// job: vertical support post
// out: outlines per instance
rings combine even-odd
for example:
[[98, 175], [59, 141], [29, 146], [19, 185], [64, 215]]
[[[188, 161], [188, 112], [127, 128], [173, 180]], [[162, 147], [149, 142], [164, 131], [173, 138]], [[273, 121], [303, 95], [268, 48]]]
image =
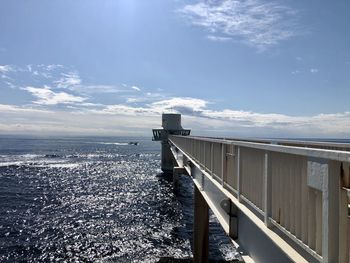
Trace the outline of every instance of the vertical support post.
[[211, 145], [210, 150], [211, 151], [210, 156], [211, 160], [210, 161], [211, 175], [214, 173], [213, 168], [213, 160], [214, 162], [213, 158], [214, 160], [213, 151], [214, 146], [212, 142], [210, 145]]
[[203, 263], [208, 262], [209, 240], [209, 209], [208, 205], [199, 190], [195, 185], [194, 188], [194, 218], [193, 245], [194, 263]]
[[204, 146], [203, 144], [204, 151], [203, 149], [204, 153], [203, 159], [204, 158], [203, 162], [203, 166], [205, 170], [207, 169], [206, 160], [206, 143], [207, 142], [203, 141]]
[[226, 149], [225, 144], [222, 143], [221, 146], [221, 172], [222, 186], [224, 186], [225, 182], [225, 173], [226, 157]]
[[322, 192], [320, 191], [316, 191], [315, 206], [315, 211], [316, 219], [315, 221], [316, 225], [316, 229], [315, 233], [316, 237], [315, 244], [315, 250], [317, 254], [321, 255], [322, 253], [322, 210]]
[[265, 210], [264, 219], [265, 224], [267, 227], [271, 227], [271, 224], [269, 218], [271, 217], [272, 213], [272, 175], [271, 162], [271, 158], [268, 153], [269, 152], [265, 152], [264, 157], [263, 173], [264, 183], [264, 206]]
[[[316, 247], [316, 196], [315, 189], [309, 187], [308, 192], [308, 228], [307, 226], [308, 234], [307, 232], [308, 240], [308, 245], [311, 249], [315, 249]], [[325, 222], [324, 219], [324, 213], [323, 216], [323, 222]]]
[[323, 178], [323, 187], [322, 210], [323, 215], [322, 232], [322, 255], [324, 263], [338, 262], [339, 234], [339, 202], [340, 180], [341, 171], [340, 170], [340, 163], [335, 161], [329, 161], [328, 167], [328, 171]]
[[236, 166], [237, 185], [237, 198], [240, 203], [241, 201], [241, 188], [242, 182], [241, 178], [240, 163], [240, 146], [236, 146], [236, 163], [235, 167]]
[[191, 156], [194, 157], [194, 144], [195, 140], [193, 138], [191, 141]]
[[306, 158], [303, 158], [301, 169], [302, 182], [301, 191], [301, 217], [302, 215], [301, 224], [301, 239], [303, 243], [308, 244], [308, 195], [309, 189], [307, 181], [307, 176], [308, 178], [307, 172], [308, 168], [307, 167], [307, 163]]
[[179, 188], [179, 175], [175, 170], [175, 166], [173, 172], [173, 173], [172, 177], [173, 175], [173, 190], [175, 193], [178, 192]]

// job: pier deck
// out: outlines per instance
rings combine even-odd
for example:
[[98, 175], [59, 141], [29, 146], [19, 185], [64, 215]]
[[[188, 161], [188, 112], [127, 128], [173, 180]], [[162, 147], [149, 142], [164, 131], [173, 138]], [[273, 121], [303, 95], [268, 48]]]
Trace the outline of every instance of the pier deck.
[[[206, 208], [204, 201], [212, 209], [226, 232], [240, 247], [248, 255], [257, 262], [349, 262], [349, 216], [348, 211], [350, 191], [350, 145], [346, 144], [287, 140], [274, 141], [264, 140], [247, 140], [169, 135], [168, 140], [176, 165], [174, 172], [187, 172], [192, 178], [196, 187], [198, 207]], [[198, 262], [203, 262], [200, 258], [205, 257], [206, 209], [195, 210], [195, 220], [198, 220], [198, 228], [195, 232], [195, 257]]]

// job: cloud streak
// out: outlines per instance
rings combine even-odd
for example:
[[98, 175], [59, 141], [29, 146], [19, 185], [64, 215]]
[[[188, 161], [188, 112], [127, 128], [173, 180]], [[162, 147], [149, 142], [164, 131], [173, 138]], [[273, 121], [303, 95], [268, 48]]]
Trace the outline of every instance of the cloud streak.
[[55, 92], [51, 90], [48, 86], [44, 86], [44, 88], [28, 87], [22, 88], [22, 90], [24, 90], [30, 93], [35, 97], [38, 99], [34, 102], [35, 104], [46, 105], [69, 104], [79, 103], [86, 100], [86, 98], [72, 95], [65, 92]]
[[61, 74], [62, 76], [59, 80], [54, 83], [56, 83], [58, 88], [71, 88], [73, 87], [81, 84], [81, 80], [79, 74], [76, 72], [71, 72], [67, 73], [63, 73]]
[[[284, 137], [350, 137], [350, 112], [327, 114], [319, 114], [311, 116], [291, 116], [283, 114], [269, 113], [261, 113], [229, 109], [219, 110], [214, 110], [208, 107], [212, 104], [207, 101], [195, 98], [178, 98], [178, 97], [159, 101], [142, 106], [133, 106], [124, 104], [108, 105], [83, 105], [86, 103], [77, 103], [75, 107], [70, 107], [63, 110], [46, 110], [30, 106], [0, 105], [0, 116], [3, 121], [0, 129], [0, 133], [5, 133], [10, 131], [17, 132], [35, 132], [40, 129], [43, 133], [60, 133], [104, 135], [149, 135], [151, 129], [160, 125], [162, 112], [175, 112], [183, 114], [183, 126], [192, 128], [195, 134], [201, 134], [214, 136], [218, 134], [225, 136]], [[38, 93], [44, 93], [48, 91], [34, 91]], [[42, 105], [51, 105], [45, 101]]]
[[330, 114], [321, 114], [310, 116], [291, 116], [283, 114], [271, 113], [259, 113], [247, 111], [227, 109], [221, 110], [213, 110], [208, 107], [211, 103], [205, 100], [194, 98], [181, 98], [177, 97], [169, 99], [157, 101], [142, 107], [138, 107], [127, 105], [109, 105], [104, 108], [90, 110], [94, 114], [102, 115], [123, 116], [127, 116], [140, 117], [140, 122], [144, 116], [160, 118], [161, 113], [168, 112], [180, 113], [186, 117], [183, 119], [191, 119], [189, 125], [203, 131], [210, 130], [216, 132], [221, 132], [225, 131], [229, 134], [236, 131], [252, 134], [259, 136], [269, 135], [274, 132], [280, 136], [288, 135], [309, 136], [350, 136], [350, 112]]
[[8, 112], [19, 113], [24, 113], [22, 112], [31, 113], [52, 113], [54, 112], [46, 110], [31, 108], [33, 107], [26, 106], [22, 107], [24, 106], [11, 105], [5, 104], [0, 104], [0, 113], [4, 113], [5, 112], [10, 113]]
[[6, 73], [11, 71], [14, 69], [9, 65], [0, 65], [0, 73]]
[[133, 86], [130, 88], [136, 91], [141, 91], [141, 89], [140, 88], [136, 86]]
[[276, 2], [265, 2], [261, 0], [208, 0], [184, 6], [179, 12], [193, 25], [204, 28], [209, 32], [208, 39], [215, 41], [226, 41], [230, 40], [243, 42], [262, 50], [275, 45], [299, 34], [296, 19], [298, 12], [291, 8], [280, 4]]

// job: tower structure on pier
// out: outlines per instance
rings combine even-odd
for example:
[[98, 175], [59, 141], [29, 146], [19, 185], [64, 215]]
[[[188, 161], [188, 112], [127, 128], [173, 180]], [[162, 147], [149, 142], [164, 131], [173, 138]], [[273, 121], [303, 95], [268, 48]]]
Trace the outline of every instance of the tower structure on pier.
[[183, 129], [181, 125], [181, 114], [167, 113], [162, 113], [162, 128], [157, 129], [153, 129], [153, 141], [161, 141], [161, 168], [164, 173], [173, 173], [174, 162], [170, 147], [168, 140], [168, 135], [179, 135], [186, 136], [190, 135], [190, 129]]

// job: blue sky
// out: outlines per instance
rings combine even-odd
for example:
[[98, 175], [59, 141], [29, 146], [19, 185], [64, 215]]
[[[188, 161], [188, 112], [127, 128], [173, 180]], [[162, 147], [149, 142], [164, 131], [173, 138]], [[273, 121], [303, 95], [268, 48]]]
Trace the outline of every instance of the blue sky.
[[160, 113], [169, 111], [182, 113], [184, 125], [193, 128], [194, 134], [266, 137], [350, 137], [350, 110], [348, 104], [350, 93], [350, 29], [349, 25], [350, 1], [323, 1], [209, 0], [205, 1], [163, 0], [78, 0], [26, 1], [2, 0], [0, 4], [0, 133], [6, 134], [10, 133], [54, 135], [149, 135], [149, 128], [160, 126]]

